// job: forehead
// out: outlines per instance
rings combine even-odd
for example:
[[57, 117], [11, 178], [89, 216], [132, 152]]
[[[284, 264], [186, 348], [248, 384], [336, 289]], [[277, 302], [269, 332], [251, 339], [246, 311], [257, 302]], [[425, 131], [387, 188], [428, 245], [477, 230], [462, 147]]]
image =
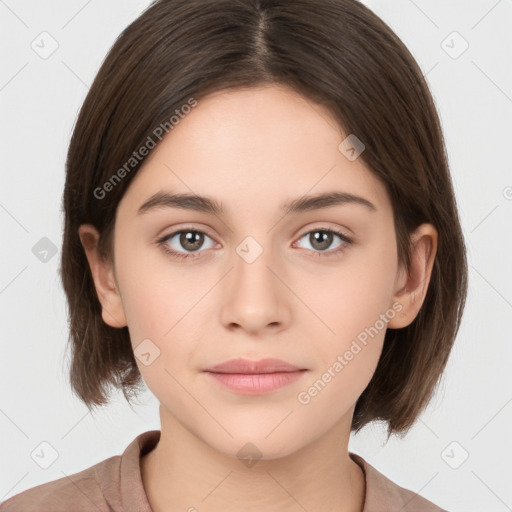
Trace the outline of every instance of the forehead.
[[373, 203], [385, 208], [387, 197], [384, 186], [365, 165], [360, 157], [350, 161], [338, 147], [347, 136], [327, 109], [280, 85], [267, 85], [248, 89], [226, 90], [217, 92], [199, 100], [196, 106], [177, 123], [146, 158], [123, 198], [119, 207], [133, 215], [147, 198], [162, 190], [215, 197], [229, 210], [232, 206], [257, 213], [263, 206], [277, 209], [283, 204], [301, 196], [335, 190], [366, 197]]

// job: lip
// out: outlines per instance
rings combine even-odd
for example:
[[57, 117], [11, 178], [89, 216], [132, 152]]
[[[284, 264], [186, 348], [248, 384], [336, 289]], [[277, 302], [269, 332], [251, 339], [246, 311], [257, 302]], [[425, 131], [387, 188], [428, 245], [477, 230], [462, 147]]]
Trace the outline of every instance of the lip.
[[257, 361], [253, 361], [246, 359], [240, 358], [224, 362], [207, 369], [204, 372], [224, 387], [232, 391], [246, 395], [256, 395], [268, 393], [292, 383], [308, 372], [307, 369], [301, 368], [281, 360], [268, 358]]
[[231, 391], [245, 395], [258, 395], [268, 393], [290, 384], [301, 378], [308, 370], [299, 370], [300, 371], [266, 373], [262, 374], [250, 374], [220, 373], [206, 372], [212, 379]]
[[295, 372], [306, 369], [291, 364], [282, 360], [271, 358], [262, 359], [258, 361], [254, 361], [242, 358], [238, 358], [227, 361], [203, 370], [207, 372], [227, 374], [244, 374], [248, 375], [257, 374], [286, 373], [291, 372]]

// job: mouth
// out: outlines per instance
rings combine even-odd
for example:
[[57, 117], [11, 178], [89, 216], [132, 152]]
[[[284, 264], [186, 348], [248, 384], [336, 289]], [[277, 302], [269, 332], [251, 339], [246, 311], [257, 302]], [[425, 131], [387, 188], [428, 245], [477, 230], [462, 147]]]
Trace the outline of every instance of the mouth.
[[306, 368], [302, 368], [282, 360], [270, 358], [254, 361], [242, 358], [238, 358], [227, 361], [208, 368], [204, 371], [215, 373], [234, 374], [261, 374], [284, 373], [288, 373], [306, 370]]
[[240, 394], [255, 395], [269, 393], [294, 382], [307, 373], [307, 369], [276, 359], [265, 359], [258, 361], [252, 361], [245, 359], [235, 359], [219, 364], [203, 371], [223, 387]]

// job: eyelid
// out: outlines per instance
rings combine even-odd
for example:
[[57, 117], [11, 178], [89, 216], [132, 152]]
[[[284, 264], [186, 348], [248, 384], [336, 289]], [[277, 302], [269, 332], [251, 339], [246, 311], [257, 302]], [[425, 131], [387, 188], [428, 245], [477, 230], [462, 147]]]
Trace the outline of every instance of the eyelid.
[[[346, 238], [347, 239], [354, 243], [353, 232], [349, 229], [344, 227], [342, 228], [337, 226], [335, 227], [328, 226], [324, 223], [321, 222], [300, 232], [301, 234], [293, 235], [296, 241], [308, 234], [315, 231], [325, 230], [326, 231], [331, 231]], [[166, 239], [173, 236], [182, 231], [188, 230], [202, 233], [208, 236], [217, 243], [216, 237], [209, 233], [208, 227], [197, 227], [197, 225], [185, 225], [173, 228], [169, 233], [156, 237], [156, 242]]]
[[217, 241], [215, 236], [214, 236], [209, 232], [209, 228], [205, 227], [201, 224], [199, 228], [197, 225], [191, 225], [186, 224], [171, 228], [173, 229], [166, 234], [160, 235], [156, 237], [156, 242], [157, 242], [163, 239], [167, 239], [183, 231], [192, 231], [202, 233], [210, 237], [212, 240]]
[[323, 254], [328, 255], [343, 251], [346, 247], [355, 243], [354, 237], [348, 235], [341, 229], [337, 227], [316, 226], [307, 230], [297, 237], [295, 244], [301, 239], [306, 236], [312, 233], [321, 231], [325, 231], [330, 232], [337, 236], [341, 239], [342, 243], [341, 247], [324, 251], [311, 251], [319, 255]]
[[[215, 238], [209, 234], [207, 229], [201, 229], [191, 225], [175, 227], [171, 233], [164, 235], [156, 240], [156, 244], [164, 250], [169, 256], [177, 261], [193, 261], [203, 257], [203, 253], [207, 253], [207, 250], [199, 250], [195, 252], [179, 251], [170, 248], [167, 242], [182, 232], [191, 231], [205, 235], [215, 243], [218, 243]], [[304, 237], [314, 232], [324, 231], [336, 234], [341, 241], [341, 245], [333, 249], [322, 251], [317, 251], [313, 249], [305, 249], [314, 257], [319, 257], [324, 258], [335, 257], [345, 252], [350, 246], [354, 244], [354, 239], [350, 236], [346, 235], [340, 227], [327, 227], [324, 225], [317, 225], [311, 227], [303, 232], [300, 236], [296, 237], [293, 246]]]
[[338, 225], [331, 224], [330, 226], [328, 222], [323, 222], [319, 221], [318, 223], [311, 223], [309, 228], [307, 228], [303, 231], [300, 231], [301, 234], [296, 236], [296, 238], [300, 238], [305, 235], [315, 231], [331, 231], [339, 234], [351, 239], [354, 235], [353, 231], [348, 228], [343, 227]]

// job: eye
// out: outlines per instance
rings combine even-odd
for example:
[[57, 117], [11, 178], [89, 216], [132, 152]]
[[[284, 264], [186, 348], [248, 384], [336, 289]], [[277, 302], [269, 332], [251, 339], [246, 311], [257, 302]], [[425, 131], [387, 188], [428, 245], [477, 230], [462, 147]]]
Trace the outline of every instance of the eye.
[[[194, 229], [181, 229], [163, 237], [157, 241], [158, 245], [161, 245], [164, 251], [176, 258], [183, 259], [191, 257], [196, 258], [200, 257], [200, 253], [196, 255], [192, 253], [199, 253], [199, 249], [204, 245], [205, 237], [214, 242], [207, 234], [202, 231]], [[181, 248], [186, 251], [182, 253]], [[186, 252], [190, 250], [190, 254]], [[206, 247], [206, 249], [211, 248], [211, 247]]]
[[[334, 254], [338, 254], [339, 252], [344, 251], [349, 244], [353, 243], [352, 239], [337, 230], [318, 228], [304, 234], [299, 240], [306, 239], [312, 247], [312, 251], [320, 251], [315, 254], [321, 256], [330, 256]], [[334, 237], [338, 237], [341, 241], [334, 249], [327, 251], [327, 249], [332, 245]]]
[[[173, 257], [178, 259], [197, 258], [201, 257], [201, 248], [206, 249], [212, 248], [215, 243], [206, 233], [200, 230], [184, 228], [167, 235], [157, 240], [157, 244], [162, 247], [165, 252]], [[330, 256], [335, 255], [345, 250], [349, 244], [353, 244], [353, 240], [341, 232], [331, 229], [318, 228], [308, 232], [301, 236], [299, 240], [306, 239], [310, 244], [316, 256]], [[341, 242], [333, 249], [327, 250], [332, 244], [336, 236]], [[212, 242], [209, 247], [203, 247], [206, 238]]]

